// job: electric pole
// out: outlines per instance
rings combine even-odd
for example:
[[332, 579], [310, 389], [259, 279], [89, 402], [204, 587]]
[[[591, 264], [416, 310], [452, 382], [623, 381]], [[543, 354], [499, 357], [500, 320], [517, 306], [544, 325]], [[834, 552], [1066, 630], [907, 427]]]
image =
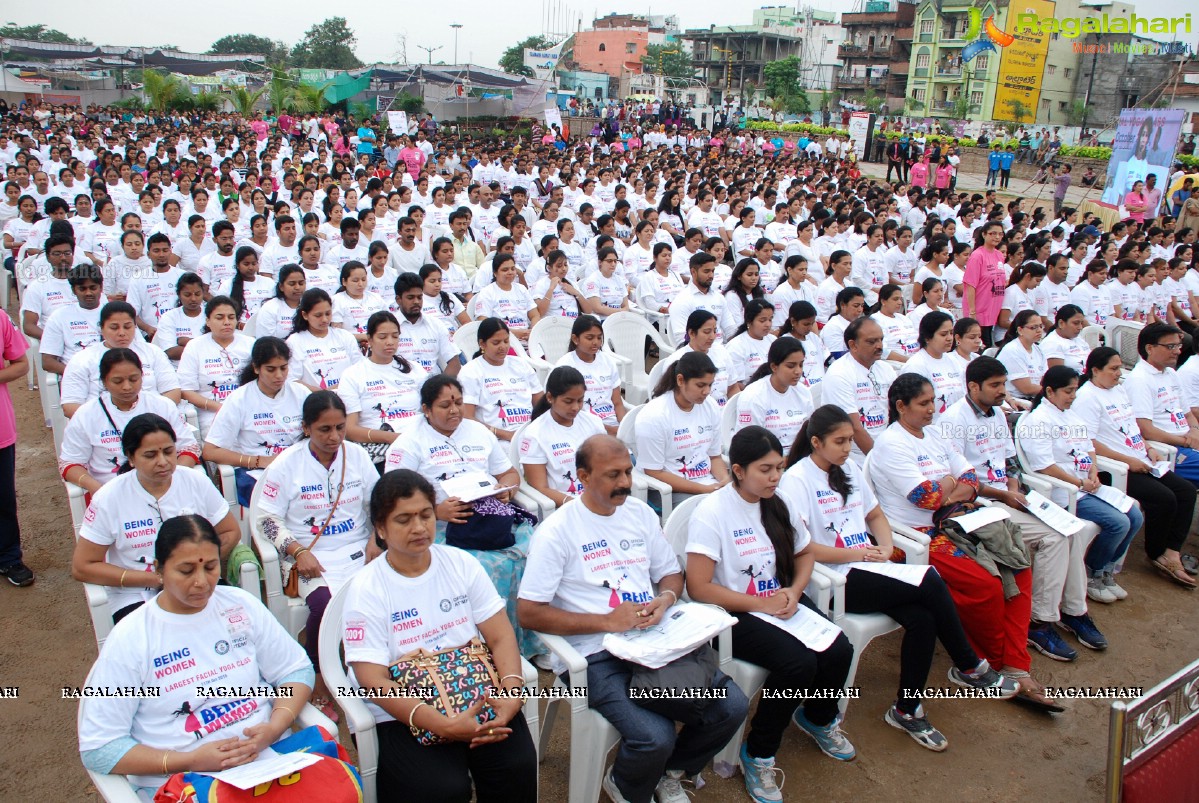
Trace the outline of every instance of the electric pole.
[[432, 64], [432, 53], [437, 51], [443, 48], [443, 46], [431, 47], [421, 46], [417, 46], [417, 49], [425, 50], [427, 53], [427, 64]]

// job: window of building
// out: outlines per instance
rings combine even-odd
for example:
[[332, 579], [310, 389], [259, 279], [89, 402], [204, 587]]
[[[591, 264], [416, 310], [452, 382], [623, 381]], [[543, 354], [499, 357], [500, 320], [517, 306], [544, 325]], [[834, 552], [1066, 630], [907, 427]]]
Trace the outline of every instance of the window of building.
[[600, 43], [598, 47], [598, 51], [603, 52], [607, 51], [606, 50], [606, 44], [604, 43]]
[[626, 48], [626, 54], [635, 54], [637, 47], [636, 42], [629, 42], [625, 44]]
[[1066, 102], [1062, 101], [1059, 101], [1058, 105], [1059, 109], [1059, 111], [1065, 112], [1067, 110], [1067, 106]]
[[1041, 103], [1042, 108], [1048, 109], [1050, 106], [1050, 100], [1048, 99], [1043, 99], [1042, 98]]
[[1064, 77], [1066, 78], [1070, 78], [1072, 73], [1072, 69], [1070, 68], [1064, 68]]
[[927, 53], [921, 53], [917, 55], [916, 66], [918, 68], [927, 68], [930, 63], [930, 55]]
[[983, 92], [978, 90], [970, 92], [970, 103], [973, 105], [981, 105], [983, 101]]
[[925, 97], [926, 90], [918, 88], [914, 89], [912, 94], [914, 99], [918, 101], [923, 101]]
[[933, 34], [934, 21], [930, 19], [925, 20], [921, 20], [919, 34]]
[[989, 56], [984, 54], [977, 57], [975, 61], [976, 70], [986, 71], [989, 63]]
[[1046, 66], [1046, 71], [1048, 75], [1056, 75], [1056, 66], [1051, 64]]

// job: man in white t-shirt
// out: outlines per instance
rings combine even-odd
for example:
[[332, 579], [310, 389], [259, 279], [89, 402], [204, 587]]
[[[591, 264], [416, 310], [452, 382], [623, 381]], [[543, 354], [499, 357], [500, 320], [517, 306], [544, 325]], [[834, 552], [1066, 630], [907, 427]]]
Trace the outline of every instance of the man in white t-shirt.
[[888, 425], [888, 391], [896, 375], [894, 370], [882, 360], [883, 334], [881, 326], [871, 318], [863, 317], [851, 322], [845, 331], [844, 337], [848, 351], [832, 363], [822, 381], [822, 404], [836, 404], [848, 413], [853, 427], [852, 458], [860, 464], [864, 463], [865, 456], [873, 446], [874, 440]]
[[543, 522], [533, 542], [518, 596], [518, 617], [522, 628], [563, 636], [587, 661], [588, 703], [619, 731], [623, 737], [613, 766], [603, 779], [604, 789], [613, 800], [657, 801], [686, 801], [680, 781], [694, 778], [740, 727], [749, 705], [739, 687], [717, 670], [710, 686], [725, 688], [724, 698], [708, 700], [698, 715], [676, 732], [676, 721], [629, 699], [630, 665], [603, 649], [603, 635], [655, 627], [683, 591], [683, 577], [676, 557], [659, 526], [656, 514], [644, 503], [631, 498], [632, 464], [627, 448], [613, 436], [596, 435], [586, 440], [576, 454], [576, 475], [585, 487], [581, 496], [554, 512]]
[[1125, 379], [1124, 386], [1132, 406], [1142, 437], [1145, 441], [1156, 441], [1175, 446], [1178, 450], [1174, 472], [1199, 487], [1199, 422], [1190, 409], [1175, 369], [1182, 346], [1182, 333], [1178, 328], [1162, 323], [1148, 324], [1138, 336], [1138, 352], [1141, 359]]
[[401, 329], [397, 354], [417, 363], [431, 374], [440, 371], [450, 376], [457, 376], [462, 367], [461, 354], [453, 342], [446, 327], [440, 322], [422, 314], [425, 299], [422, 281], [418, 274], [407, 272], [399, 275], [395, 283], [395, 310], [400, 316]]
[[395, 271], [397, 275], [405, 273], [418, 273], [422, 266], [433, 261], [426, 245], [415, 241], [417, 225], [413, 218], [406, 216], [400, 218], [397, 223], [398, 240], [389, 246], [388, 264]]
[[693, 311], [703, 309], [712, 312], [716, 317], [718, 338], [722, 335], [719, 328], [725, 305], [725, 296], [713, 287], [716, 258], [706, 252], [697, 252], [690, 260], [691, 281], [684, 286], [670, 306], [670, 328], [677, 343], [681, 345], [686, 336], [687, 320]]

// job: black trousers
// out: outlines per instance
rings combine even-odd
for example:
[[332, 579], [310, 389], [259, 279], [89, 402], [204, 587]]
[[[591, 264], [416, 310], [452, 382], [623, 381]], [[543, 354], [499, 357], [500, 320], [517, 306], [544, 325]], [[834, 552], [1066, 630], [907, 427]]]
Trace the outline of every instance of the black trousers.
[[1130, 472], [1127, 477], [1127, 493], [1139, 502], [1145, 517], [1145, 551], [1151, 560], [1156, 559], [1167, 549], [1180, 550], [1188, 535], [1196, 501], [1197, 492], [1193, 484], [1171, 471], [1159, 478], [1155, 478], [1151, 474]]
[[17, 499], [15, 485], [15, 443], [0, 450], [0, 567], [6, 567], [22, 559], [20, 528], [17, 513]]
[[470, 803], [473, 789], [477, 803], [536, 803], [538, 768], [536, 750], [522, 712], [509, 722], [512, 732], [506, 740], [472, 749], [468, 743], [461, 742], [424, 746], [415, 739], [406, 724], [396, 721], [381, 723], [376, 726], [379, 743], [377, 786], [377, 803]]
[[[733, 629], [733, 657], [766, 668], [770, 673], [762, 690], [834, 690], [844, 688], [853, 655], [853, 647], [843, 633], [823, 652], [815, 652], [784, 631], [750, 614], [739, 613]], [[785, 697], [768, 697], [762, 694], [747, 739], [747, 752], [753, 757], [773, 757], [779, 749], [783, 732], [798, 704], [796, 699]], [[838, 699], [809, 699], [803, 703], [805, 717], [814, 724], [824, 726], [832, 722], [838, 711]], [[801, 603], [815, 609], [806, 597], [801, 597]]]
[[969, 671], [978, 666], [980, 659], [970, 645], [945, 582], [934, 569], [928, 570], [920, 586], [914, 586], [894, 578], [864, 570], [852, 569], [848, 572], [846, 586], [846, 611], [852, 613], [882, 613], [888, 615], [904, 628], [900, 657], [900, 680], [897, 696], [897, 706], [905, 713], [912, 714], [922, 701], [910, 693], [925, 688], [937, 640], [942, 642], [958, 670]]

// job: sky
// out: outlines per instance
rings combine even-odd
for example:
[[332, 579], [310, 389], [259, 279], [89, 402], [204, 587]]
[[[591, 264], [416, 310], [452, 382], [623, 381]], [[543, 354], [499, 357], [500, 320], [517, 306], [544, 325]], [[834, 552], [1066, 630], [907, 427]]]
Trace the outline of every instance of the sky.
[[[544, 29], [542, 0], [522, 0], [501, 5], [492, 0], [456, 0], [452, 15], [406, 14], [379, 4], [331, 4], [322, 0], [269, 0], [253, 3], [242, 0], [206, 0], [200, 12], [192, 6], [175, 6], [187, 12], [175, 20], [168, 14], [96, 13], [95, 0], [55, 0], [52, 15], [37, 3], [15, 3], [0, 13], [0, 20], [20, 25], [45, 24], [104, 45], [154, 46], [172, 44], [189, 51], [205, 52], [216, 39], [230, 33], [252, 33], [295, 44], [310, 26], [334, 15], [343, 15], [358, 38], [356, 53], [364, 63], [400, 61], [399, 34], [406, 34], [408, 61], [413, 64], [429, 60], [421, 46], [433, 47], [432, 62], [454, 63], [454, 31], [448, 26], [456, 21], [464, 26], [458, 31], [458, 61], [494, 68], [505, 48]], [[780, 3], [715, 0], [675, 0], [648, 5], [574, 6], [576, 16], [581, 13], [585, 28], [595, 16], [615, 11], [679, 16], [683, 29], [705, 27], [711, 24], [749, 24], [755, 7]], [[1135, 10], [1142, 15], [1181, 16], [1195, 8], [1192, 0], [1155, 0], [1151, 6], [1143, 3]], [[810, 0], [813, 7], [842, 13], [853, 10], [854, 0]], [[1193, 33], [1185, 38], [1193, 44], [1199, 37], [1199, 14], [1194, 14]], [[570, 5], [570, 0], [561, 0], [560, 6]]]

